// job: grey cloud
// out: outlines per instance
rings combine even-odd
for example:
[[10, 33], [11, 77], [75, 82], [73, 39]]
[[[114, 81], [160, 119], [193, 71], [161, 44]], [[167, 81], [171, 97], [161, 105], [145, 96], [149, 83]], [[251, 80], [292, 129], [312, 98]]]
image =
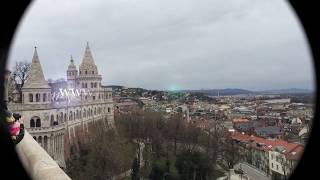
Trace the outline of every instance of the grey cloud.
[[56, 79], [65, 76], [71, 53], [74, 57], [77, 65], [81, 63], [86, 41], [89, 41], [95, 60], [100, 72], [103, 76], [104, 84], [117, 84], [155, 89], [165, 89], [174, 86], [185, 89], [218, 88], [225, 88], [229, 87], [255, 89], [306, 88], [313, 88], [313, 72], [311, 60], [306, 42], [300, 26], [291, 10], [285, 1], [274, 0], [266, 1], [232, 0], [228, 1], [206, 0], [201, 1], [191, 0], [113, 0], [105, 1], [101, 0], [89, 1], [37, 0], [30, 8], [19, 28], [10, 58], [12, 67], [13, 62], [17, 60], [31, 60], [34, 45], [38, 45], [38, 51], [46, 77]]

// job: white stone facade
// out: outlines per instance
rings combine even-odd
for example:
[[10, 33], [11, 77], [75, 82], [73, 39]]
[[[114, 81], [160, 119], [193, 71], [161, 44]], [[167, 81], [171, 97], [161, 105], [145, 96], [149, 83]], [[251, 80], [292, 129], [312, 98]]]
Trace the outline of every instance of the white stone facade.
[[91, 96], [87, 94], [83, 94], [73, 97], [71, 95], [59, 102], [52, 100], [53, 89], [48, 84], [44, 77], [42, 69], [36, 49], [32, 60], [32, 64], [29, 77], [22, 89], [22, 102], [18, 103], [9, 103], [8, 108], [13, 112], [20, 113], [24, 120], [25, 127], [31, 135], [48, 153], [61, 167], [65, 167], [64, 149], [65, 145], [64, 141], [67, 137], [70, 143], [76, 135], [76, 129], [81, 127], [83, 131], [88, 131], [88, 127], [91, 122], [98, 121], [102, 121], [112, 126], [114, 121], [113, 113], [112, 88], [103, 88], [101, 84], [102, 79], [94, 62], [89, 46], [87, 45], [83, 59], [79, 69], [79, 73], [72, 59], [67, 71], [67, 89], [87, 89], [92, 92]]

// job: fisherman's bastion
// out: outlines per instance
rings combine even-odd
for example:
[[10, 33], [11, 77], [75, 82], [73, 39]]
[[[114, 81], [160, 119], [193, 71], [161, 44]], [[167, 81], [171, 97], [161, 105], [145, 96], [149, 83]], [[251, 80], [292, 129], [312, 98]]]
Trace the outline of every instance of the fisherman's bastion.
[[21, 93], [17, 93], [13, 101], [8, 103], [8, 109], [13, 112], [21, 114], [23, 118], [25, 128], [32, 136], [63, 169], [66, 165], [65, 162], [66, 154], [65, 152], [66, 146], [70, 145], [75, 138], [78, 130], [80, 129], [84, 132], [88, 132], [88, 128], [90, 124], [100, 120], [107, 126], [112, 127], [114, 123], [112, 94], [112, 90], [101, 84], [102, 78], [95, 63], [88, 43], [87, 43], [82, 61], [78, 69], [72, 58], [66, 72], [67, 76], [67, 82], [63, 84], [50, 83], [45, 79], [39, 56], [35, 47], [29, 76], [22, 88]]

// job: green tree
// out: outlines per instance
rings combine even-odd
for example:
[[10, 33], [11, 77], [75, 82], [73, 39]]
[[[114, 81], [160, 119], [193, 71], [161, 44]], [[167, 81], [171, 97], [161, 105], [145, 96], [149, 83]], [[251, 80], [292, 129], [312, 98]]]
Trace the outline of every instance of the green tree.
[[149, 178], [153, 180], [163, 180], [164, 178], [165, 172], [166, 170], [164, 169], [166, 169], [164, 165], [163, 164], [158, 158], [157, 161], [156, 159], [154, 163], [153, 161], [152, 167], [151, 174], [150, 172]]
[[175, 165], [180, 175], [181, 179], [188, 180], [207, 180], [212, 173], [211, 167], [208, 158], [208, 156], [204, 153], [196, 151], [191, 151], [187, 150], [177, 155], [176, 163]]

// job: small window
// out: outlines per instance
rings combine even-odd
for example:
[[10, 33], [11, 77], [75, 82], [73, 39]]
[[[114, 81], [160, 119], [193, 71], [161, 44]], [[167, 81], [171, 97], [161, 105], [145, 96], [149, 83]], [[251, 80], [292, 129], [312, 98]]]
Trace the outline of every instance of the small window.
[[33, 94], [29, 94], [29, 102], [33, 102]]
[[36, 121], [36, 127], [41, 127], [41, 120], [38, 118]]
[[30, 122], [30, 127], [35, 127], [35, 123], [34, 119], [31, 119]]
[[38, 92], [36, 95], [36, 102], [39, 102], [40, 100], [40, 94]]
[[92, 71], [92, 74], [94, 74], [94, 71]]
[[46, 95], [47, 97], [46, 93], [43, 93], [43, 102], [46, 102]]
[[85, 74], [87, 74], [87, 71], [85, 71]]
[[55, 125], [54, 122], [54, 115], [51, 115], [50, 125]]

